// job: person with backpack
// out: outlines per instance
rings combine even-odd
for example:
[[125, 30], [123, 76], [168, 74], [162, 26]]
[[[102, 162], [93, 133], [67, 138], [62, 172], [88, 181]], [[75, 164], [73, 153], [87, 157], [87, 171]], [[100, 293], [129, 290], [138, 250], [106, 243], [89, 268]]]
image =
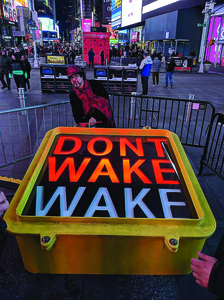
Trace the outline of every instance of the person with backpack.
[[12, 69], [12, 73], [14, 77], [15, 82], [17, 87], [17, 91], [20, 88], [24, 88], [25, 90], [25, 70], [21, 61], [21, 60], [14, 55], [12, 55], [12, 63], [11, 61]]
[[22, 54], [21, 59], [25, 73], [24, 75], [25, 77], [25, 91], [26, 89], [26, 83], [29, 90], [30, 88], [30, 83], [29, 81], [30, 77], [31, 67], [30, 63], [25, 55], [23, 55]]

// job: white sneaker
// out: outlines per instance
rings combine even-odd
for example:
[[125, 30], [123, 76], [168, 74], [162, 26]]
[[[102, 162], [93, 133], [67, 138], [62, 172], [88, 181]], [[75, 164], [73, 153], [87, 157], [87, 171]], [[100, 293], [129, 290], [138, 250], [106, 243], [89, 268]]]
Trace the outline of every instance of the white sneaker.
[[152, 87], [155, 87], [155, 85], [152, 85]]

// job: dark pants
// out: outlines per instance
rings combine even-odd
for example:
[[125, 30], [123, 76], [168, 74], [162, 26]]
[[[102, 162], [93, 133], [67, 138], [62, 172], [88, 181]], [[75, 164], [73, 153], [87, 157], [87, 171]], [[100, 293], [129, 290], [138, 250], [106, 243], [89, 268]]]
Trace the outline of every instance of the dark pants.
[[28, 88], [29, 89], [30, 89], [30, 85], [29, 80], [28, 78], [25, 78], [25, 89], [26, 87], [26, 83]]
[[24, 75], [14, 75], [14, 79], [18, 90], [18, 88], [25, 88], [25, 79]]
[[159, 85], [159, 72], [153, 72], [153, 85], [155, 85], [155, 81], [156, 81], [156, 85]]
[[167, 72], [165, 80], [166, 80], [166, 86], [168, 86], [168, 77], [170, 80], [170, 85], [172, 88], [173, 84], [173, 76], [174, 72]]
[[[8, 88], [10, 88], [10, 84], [11, 82], [9, 77], [9, 73], [6, 74], [0, 74], [0, 79], [3, 86], [4, 87], [8, 86]], [[6, 83], [4, 79], [4, 75], [6, 76], [7, 84]]]
[[93, 69], [94, 67], [94, 60], [89, 60], [89, 68], [91, 68], [91, 64]]
[[141, 76], [142, 84], [142, 94], [147, 95], [148, 95], [148, 81], [149, 77], [145, 76]]
[[104, 60], [101, 60], [101, 65], [104, 65]]

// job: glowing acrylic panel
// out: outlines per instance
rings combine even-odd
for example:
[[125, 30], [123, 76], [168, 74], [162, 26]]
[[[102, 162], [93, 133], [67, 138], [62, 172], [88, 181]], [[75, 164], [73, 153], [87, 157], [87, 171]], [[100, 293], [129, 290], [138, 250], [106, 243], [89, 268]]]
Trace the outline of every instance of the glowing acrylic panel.
[[40, 216], [98, 217], [135, 218], [178, 218], [192, 219], [198, 218], [185, 185], [176, 165], [174, 156], [169, 145], [169, 141], [165, 138], [127, 137], [113, 137], [69, 136], [64, 135], [57, 138], [46, 161], [40, 176], [23, 211], [23, 215]]

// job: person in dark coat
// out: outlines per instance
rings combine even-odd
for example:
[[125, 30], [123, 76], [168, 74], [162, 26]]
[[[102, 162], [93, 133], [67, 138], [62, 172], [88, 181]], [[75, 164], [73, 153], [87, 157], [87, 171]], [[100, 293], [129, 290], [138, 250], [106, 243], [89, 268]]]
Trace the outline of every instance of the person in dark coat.
[[11, 57], [14, 53], [14, 49], [12, 49], [10, 48], [8, 52], [8, 56], [11, 60]]
[[198, 284], [203, 287], [208, 288], [208, 291], [219, 297], [215, 300], [224, 300], [224, 234], [216, 250], [214, 257], [209, 256], [199, 252], [198, 253], [200, 259], [191, 258], [191, 268], [193, 272], [193, 276], [195, 277]]
[[170, 85], [172, 89], [173, 87], [173, 77], [174, 71], [176, 64], [174, 58], [171, 58], [171, 59], [167, 61], [167, 71], [165, 81], [165, 86], [163, 87], [167, 88], [168, 86], [168, 77], [170, 80]]
[[71, 80], [71, 84], [73, 89], [69, 96], [72, 110], [75, 121], [79, 126], [98, 127], [104, 128], [107, 127], [116, 127], [113, 119], [112, 112], [109, 102], [109, 97], [102, 84], [97, 81], [93, 80], [86, 80], [84, 73], [82, 72], [80, 68], [76, 66], [72, 66], [67, 69], [69, 79]]
[[11, 63], [12, 67], [12, 72], [14, 76], [15, 84], [16, 82], [17, 89], [20, 88], [24, 88], [25, 90], [25, 70], [21, 61], [14, 55], [12, 55], [12, 59]]
[[100, 53], [101, 59], [101, 65], [104, 65], [104, 53], [103, 49]]
[[70, 51], [70, 58], [72, 59], [72, 63], [74, 66], [74, 63], [76, 56], [75, 52], [72, 48]]
[[[7, 233], [6, 230], [7, 226], [6, 223], [2, 217], [2, 216], [6, 210], [7, 210], [9, 206], [9, 202], [7, 201], [5, 196], [3, 192], [0, 192], [0, 260], [2, 255], [2, 254], [6, 241], [7, 237]], [[0, 273], [3, 273], [4, 271], [0, 266]]]
[[29, 81], [30, 77], [31, 67], [30, 63], [25, 55], [22, 55], [21, 58], [21, 62], [22, 60], [23, 67], [25, 71], [25, 91], [26, 89], [26, 83], [29, 90], [30, 89], [30, 85]]
[[158, 57], [155, 57], [155, 58], [152, 63], [153, 71], [152, 76], [153, 74], [152, 78], [153, 76], [153, 86], [155, 86], [155, 82], [158, 87], [159, 83], [159, 73], [161, 65], [161, 62]]
[[93, 69], [94, 65], [94, 59], [95, 53], [94, 53], [92, 48], [91, 48], [88, 53], [89, 59], [89, 68], [91, 68], [91, 64]]
[[[2, 83], [2, 89], [7, 88], [7, 86], [9, 91], [11, 88], [11, 81], [9, 77], [9, 73], [11, 72], [11, 59], [6, 55], [6, 51], [4, 50], [3, 50], [0, 57], [0, 79]], [[4, 76], [6, 76], [7, 85], [4, 79]]]

